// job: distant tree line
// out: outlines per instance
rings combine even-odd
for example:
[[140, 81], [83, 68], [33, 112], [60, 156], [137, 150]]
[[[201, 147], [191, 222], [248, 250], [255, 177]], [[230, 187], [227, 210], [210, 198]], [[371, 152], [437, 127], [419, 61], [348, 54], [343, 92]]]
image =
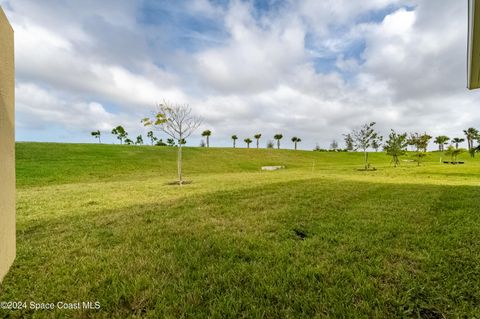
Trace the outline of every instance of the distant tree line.
[[[369, 150], [373, 149], [377, 152], [382, 148], [392, 158], [391, 162], [395, 168], [400, 164], [400, 156], [405, 155], [409, 146], [413, 149], [415, 161], [420, 165], [427, 152], [429, 143], [433, 137], [426, 133], [398, 133], [392, 129], [386, 140], [375, 129], [375, 122], [365, 124], [344, 135], [345, 149], [340, 149], [337, 140], [332, 141], [329, 149], [323, 149], [317, 144], [314, 151], [346, 152], [359, 151], [363, 153], [364, 170], [372, 170], [369, 160]], [[155, 136], [153, 130], [148, 131], [146, 135], [151, 145], [162, 146], [178, 146], [177, 160], [178, 166], [178, 184], [183, 185], [182, 160], [182, 146], [186, 144], [187, 140], [200, 125], [202, 121], [191, 114], [191, 108], [187, 105], [170, 104], [165, 102], [156, 106], [157, 110], [152, 117], [148, 117], [141, 120], [145, 127], [152, 127], [168, 136], [165, 142]], [[470, 156], [474, 157], [476, 152], [480, 152], [480, 134], [478, 130], [472, 127], [463, 131], [465, 138], [461, 137], [450, 138], [444, 135], [434, 137], [434, 143], [438, 145], [438, 151], [442, 152], [451, 157], [452, 163], [456, 163], [458, 155], [465, 151], [469, 152]], [[122, 125], [112, 128], [111, 133], [122, 144], [133, 145], [144, 145], [143, 135], [138, 135], [135, 140], [130, 139], [129, 134]], [[266, 147], [270, 149], [276, 148], [280, 150], [283, 134], [278, 133], [273, 136], [273, 140], [267, 140]], [[202, 140], [200, 146], [209, 148], [212, 130], [204, 130], [201, 134], [207, 141]], [[101, 143], [102, 132], [99, 130], [91, 131], [91, 135]], [[299, 143], [302, 142], [301, 138], [294, 136], [290, 139], [296, 151]], [[260, 148], [261, 132], [253, 135], [256, 144], [256, 149]], [[253, 141], [249, 136], [243, 139], [248, 149]], [[234, 134], [231, 137], [234, 149], [237, 145], [238, 136]], [[467, 141], [468, 150], [459, 148], [460, 143]]]
[[[389, 155], [392, 156], [392, 163], [396, 166], [399, 164], [398, 157], [410, 147], [414, 154], [415, 161], [420, 165], [426, 154], [429, 143], [433, 139], [433, 143], [437, 144], [439, 152], [455, 153], [455, 158], [463, 152], [468, 152], [472, 158], [480, 149], [480, 132], [476, 129], [471, 127], [462, 131], [465, 137], [455, 137], [451, 138], [445, 135], [439, 135], [434, 138], [430, 135], [426, 133], [399, 133], [392, 130], [386, 141], [374, 128], [376, 122], [372, 122], [363, 125], [359, 129], [353, 130], [349, 133], [343, 135], [345, 148], [340, 148], [339, 143], [335, 140], [332, 141], [328, 148], [322, 148], [317, 144], [314, 151], [327, 152], [339, 152], [360, 151], [364, 153], [364, 169], [369, 169], [368, 150], [372, 149], [377, 152], [382, 149]], [[111, 134], [122, 144], [133, 145], [144, 145], [143, 135], [137, 136], [135, 140], [131, 140], [128, 133], [123, 126], [119, 125], [111, 130]], [[180, 140], [170, 137], [165, 140], [157, 138], [152, 130], [146, 134], [150, 145], [163, 146], [176, 146], [185, 145], [187, 141], [184, 137]], [[273, 139], [267, 141], [266, 148], [281, 148], [281, 142], [284, 136], [280, 133], [273, 135]], [[254, 140], [256, 148], [260, 148], [261, 133], [253, 134], [253, 139], [249, 137], [244, 138], [244, 143], [248, 149]], [[212, 130], [205, 130], [200, 134], [206, 140], [201, 140], [200, 146], [209, 148], [212, 134]], [[91, 131], [91, 135], [101, 143], [102, 134], [100, 130]], [[303, 140], [295, 135], [291, 139], [294, 149], [297, 150], [298, 144]], [[238, 136], [235, 134], [231, 136], [233, 144], [233, 149], [237, 147]], [[460, 144], [467, 141], [467, 150], [459, 148]], [[450, 147], [460, 151], [451, 151]]]
[[[383, 138], [374, 130], [375, 122], [364, 124], [361, 128], [344, 135], [345, 146], [347, 151], [362, 151], [364, 154], [364, 169], [367, 170], [371, 167], [368, 158], [368, 148], [377, 150], [383, 145], [383, 149], [387, 155], [392, 156], [392, 163], [395, 167], [400, 164], [399, 157], [407, 152], [409, 145], [414, 153], [414, 160], [419, 166], [422, 162], [422, 159], [426, 156], [429, 143], [433, 137], [425, 132], [425, 133], [414, 132], [409, 134], [405, 133], [397, 133], [393, 129], [384, 143]], [[480, 134], [478, 130], [474, 128], [469, 128], [464, 131], [466, 138], [456, 137], [451, 139], [447, 136], [441, 135], [434, 138], [434, 143], [438, 145], [438, 151], [443, 152], [452, 159], [452, 163], [457, 163], [457, 156], [466, 151], [468, 151], [471, 157], [474, 157], [476, 152], [480, 152], [480, 145], [474, 146], [475, 140], [480, 144]], [[466, 139], [468, 143], [468, 150], [459, 148], [459, 144], [465, 141]], [[338, 144], [334, 140], [331, 145], [331, 150], [336, 151]], [[444, 149], [450, 140], [451, 145]]]

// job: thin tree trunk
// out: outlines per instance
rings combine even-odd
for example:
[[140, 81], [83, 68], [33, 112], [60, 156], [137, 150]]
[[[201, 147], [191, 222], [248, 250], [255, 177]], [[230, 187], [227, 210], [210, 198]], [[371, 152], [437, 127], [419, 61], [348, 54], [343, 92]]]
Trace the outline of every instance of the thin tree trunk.
[[207, 149], [209, 146], [209, 136], [207, 136]]
[[234, 138], [233, 143], [233, 148], [236, 148], [236, 142]]
[[256, 140], [256, 146], [258, 150], [259, 147], [259, 139]]
[[183, 183], [182, 168], [182, 145], [181, 143], [182, 139], [181, 137], [179, 141], [178, 152], [177, 160], [178, 172], [178, 177], [180, 187]]
[[295, 144], [295, 150], [297, 150], [297, 142], [293, 143]]
[[365, 170], [369, 169], [368, 168], [368, 154], [366, 150], [364, 150], [364, 160]]
[[280, 141], [278, 138], [277, 143], [277, 149], [280, 149]]

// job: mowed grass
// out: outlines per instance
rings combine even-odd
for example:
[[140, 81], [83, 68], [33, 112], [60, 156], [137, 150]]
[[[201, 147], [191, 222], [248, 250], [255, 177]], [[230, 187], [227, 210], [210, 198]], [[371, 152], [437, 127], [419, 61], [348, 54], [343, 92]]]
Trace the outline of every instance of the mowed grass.
[[[55, 302], [100, 301], [101, 310], [0, 310], [0, 317], [58, 317], [113, 318], [140, 317], [294, 318], [327, 317], [371, 318], [417, 317], [424, 318], [480, 317], [480, 160], [462, 157], [466, 164], [457, 166], [440, 164], [441, 153], [430, 153], [422, 167], [406, 161], [398, 169], [390, 166], [390, 159], [383, 153], [370, 153], [371, 161], [378, 171], [361, 173], [362, 153], [326, 153], [280, 150], [185, 148], [185, 176], [194, 183], [180, 187], [167, 185], [176, 175], [176, 149], [166, 147], [18, 143], [17, 148], [17, 261], [0, 287], [0, 301]], [[285, 171], [260, 172], [261, 165], [286, 165]]]

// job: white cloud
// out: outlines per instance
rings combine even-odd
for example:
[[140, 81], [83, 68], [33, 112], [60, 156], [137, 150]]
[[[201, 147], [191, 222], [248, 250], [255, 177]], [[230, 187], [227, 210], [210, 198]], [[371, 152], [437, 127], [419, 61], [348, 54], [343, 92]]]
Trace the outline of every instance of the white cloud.
[[168, 99], [178, 101], [186, 101], [185, 97], [178, 85], [176, 77], [156, 67], [148, 61], [141, 63], [144, 74], [135, 73], [130, 71], [123, 66], [104, 63], [99, 63], [94, 56], [83, 56], [74, 50], [72, 43], [54, 33], [32, 23], [25, 23], [21, 25], [15, 25], [16, 39], [16, 52], [17, 72], [21, 79], [33, 79], [69, 92], [74, 95], [88, 94], [115, 102], [120, 106], [152, 107], [158, 102], [159, 96]]
[[[386, 134], [390, 128], [408, 131], [428, 131], [433, 134], [461, 135], [461, 130], [469, 126], [478, 126], [480, 122], [476, 106], [480, 93], [465, 91], [466, 4], [460, 1], [426, 0], [319, 1], [315, 0], [287, 1], [268, 11], [258, 11], [251, 2], [232, 1], [224, 7], [205, 0], [193, 0], [187, 5], [183, 3], [167, 26], [149, 25], [139, 2], [125, 1], [97, 1], [65, 2], [22, 0], [0, 0], [15, 28], [17, 75], [17, 104], [19, 112], [19, 127], [37, 127], [39, 132], [55, 125], [74, 131], [87, 131], [96, 128], [108, 129], [122, 123], [133, 132], [142, 131], [138, 120], [162, 99], [180, 103], [189, 103], [204, 119], [204, 127], [213, 130], [215, 142], [229, 146], [231, 133], [246, 137], [259, 132], [267, 139], [280, 131], [287, 138], [294, 135], [301, 136], [303, 148], [312, 148], [317, 141], [326, 147], [333, 138], [341, 141], [341, 134], [364, 122], [377, 121], [380, 129]], [[159, 14], [156, 20], [167, 19], [168, 15]], [[190, 19], [178, 20], [178, 14], [186, 15]], [[189, 47], [190, 40], [203, 45]]]
[[251, 12], [251, 7], [245, 3], [236, 2], [230, 9], [225, 18], [225, 23], [230, 36], [229, 42], [226, 46], [210, 49], [199, 53], [196, 57], [198, 68], [198, 76], [207, 84], [208, 88], [227, 93], [243, 92], [256, 93], [276, 86], [284, 78], [289, 75], [291, 68], [306, 62], [306, 55], [304, 49], [305, 30], [301, 23], [298, 19], [293, 19], [286, 25], [278, 25], [273, 22], [263, 21], [264, 25], [260, 26], [253, 18]]
[[120, 117], [106, 111], [100, 103], [92, 101], [92, 102], [67, 101], [59, 98], [53, 93], [40, 88], [33, 84], [25, 83], [17, 85], [16, 89], [17, 97], [16, 105], [19, 118], [18, 125], [20, 128], [39, 129], [45, 129], [52, 125], [56, 125], [60, 124], [70, 129], [75, 130], [75, 129], [84, 131], [89, 129], [98, 128], [102, 130], [109, 130], [118, 121]]

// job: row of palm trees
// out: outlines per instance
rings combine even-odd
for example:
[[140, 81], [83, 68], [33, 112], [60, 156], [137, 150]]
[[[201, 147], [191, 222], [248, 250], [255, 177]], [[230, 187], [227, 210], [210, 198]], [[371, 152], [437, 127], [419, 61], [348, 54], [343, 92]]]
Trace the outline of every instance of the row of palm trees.
[[[465, 133], [465, 138], [457, 137], [450, 139], [448, 136], [442, 135], [435, 137], [434, 143], [438, 145], [440, 151], [445, 151], [445, 145], [447, 145], [449, 141], [454, 144], [456, 149], [458, 149], [460, 143], [467, 141], [468, 146], [468, 150], [473, 157], [475, 151], [479, 151], [475, 147], [474, 143], [476, 139], [480, 142], [480, 131], [472, 127], [462, 131]], [[122, 126], [118, 126], [111, 131], [119, 140], [122, 145], [124, 141], [128, 144], [135, 143], [128, 138], [128, 134]], [[201, 135], [206, 138], [206, 147], [210, 147], [210, 137], [212, 134], [211, 130], [204, 130]], [[280, 149], [280, 143], [283, 137], [283, 134], [275, 134], [272, 139], [276, 140], [277, 148]], [[301, 138], [295, 136], [290, 139], [294, 144], [294, 149], [297, 150], [298, 143], [302, 142]], [[256, 149], [260, 148], [259, 142], [263, 134], [257, 133], [253, 137], [256, 141]], [[91, 135], [100, 141], [101, 132], [99, 130], [91, 132]], [[243, 140], [248, 149], [253, 141], [249, 136]], [[153, 145], [157, 138], [153, 136], [153, 132], [151, 131], [146, 135], [150, 138]], [[236, 142], [238, 139], [238, 135], [232, 135], [231, 138], [233, 142], [233, 148], [236, 148]], [[143, 144], [143, 140], [140, 134], [135, 144]], [[267, 144], [267, 148], [274, 148], [274, 143], [270, 140]]]
[[[209, 147], [209, 143], [210, 137], [212, 133], [210, 130], [206, 130], [202, 132], [201, 136], [206, 138], [206, 147]], [[275, 134], [273, 138], [276, 140], [277, 148], [280, 149], [280, 142], [284, 135], [280, 134]], [[256, 149], [260, 148], [260, 143], [259, 143], [262, 136], [262, 134], [258, 133], [253, 136], [253, 137], [256, 141]], [[302, 142], [301, 138], [295, 136], [290, 139], [294, 143], [294, 147], [296, 151], [297, 149], [298, 143]], [[240, 138], [236, 135], [232, 135], [231, 138], [233, 142], [233, 148], [236, 148], [237, 142], [237, 140]], [[250, 137], [248, 137], [243, 140], [248, 148], [250, 148], [250, 144], [254, 142], [253, 141]], [[273, 143], [274, 142], [270, 141], [267, 144], [267, 148], [273, 148]]]
[[[472, 128], [467, 129], [463, 131], [466, 137], [467, 138], [456, 137], [451, 139], [447, 136], [443, 135], [435, 137], [434, 143], [439, 145], [439, 151], [443, 151], [445, 150], [444, 146], [448, 144], [449, 140], [453, 145], [454, 143], [456, 149], [458, 149], [460, 143], [467, 141], [468, 149], [470, 153], [475, 150], [474, 141], [480, 139], [480, 133], [478, 129]], [[211, 130], [205, 130], [202, 134], [203, 137], [206, 137], [206, 146], [209, 147], [209, 138], [211, 135]], [[273, 138], [275, 139], [277, 144], [277, 148], [280, 149], [280, 141], [283, 137], [283, 134], [275, 134]], [[290, 139], [294, 144], [295, 151], [297, 150], [297, 146], [302, 140], [295, 136]], [[253, 136], [256, 141], [256, 148], [259, 148], [259, 141], [263, 134], [256, 134]], [[233, 141], [233, 148], [236, 148], [236, 142], [238, 139], [238, 135], [232, 135], [231, 138]], [[245, 138], [244, 141], [249, 149], [252, 142], [253, 142], [251, 138]], [[273, 148], [273, 142], [269, 141], [267, 144], [267, 148]]]
[[480, 140], [480, 131], [472, 127], [462, 131], [465, 133], [465, 138], [457, 137], [451, 139], [447, 136], [443, 135], [435, 137], [434, 142], [436, 145], [438, 143], [439, 151], [443, 151], [445, 150], [444, 146], [448, 144], [449, 140], [453, 144], [454, 144], [456, 149], [458, 149], [460, 143], [467, 141], [468, 151], [471, 153], [475, 151], [474, 140]]

